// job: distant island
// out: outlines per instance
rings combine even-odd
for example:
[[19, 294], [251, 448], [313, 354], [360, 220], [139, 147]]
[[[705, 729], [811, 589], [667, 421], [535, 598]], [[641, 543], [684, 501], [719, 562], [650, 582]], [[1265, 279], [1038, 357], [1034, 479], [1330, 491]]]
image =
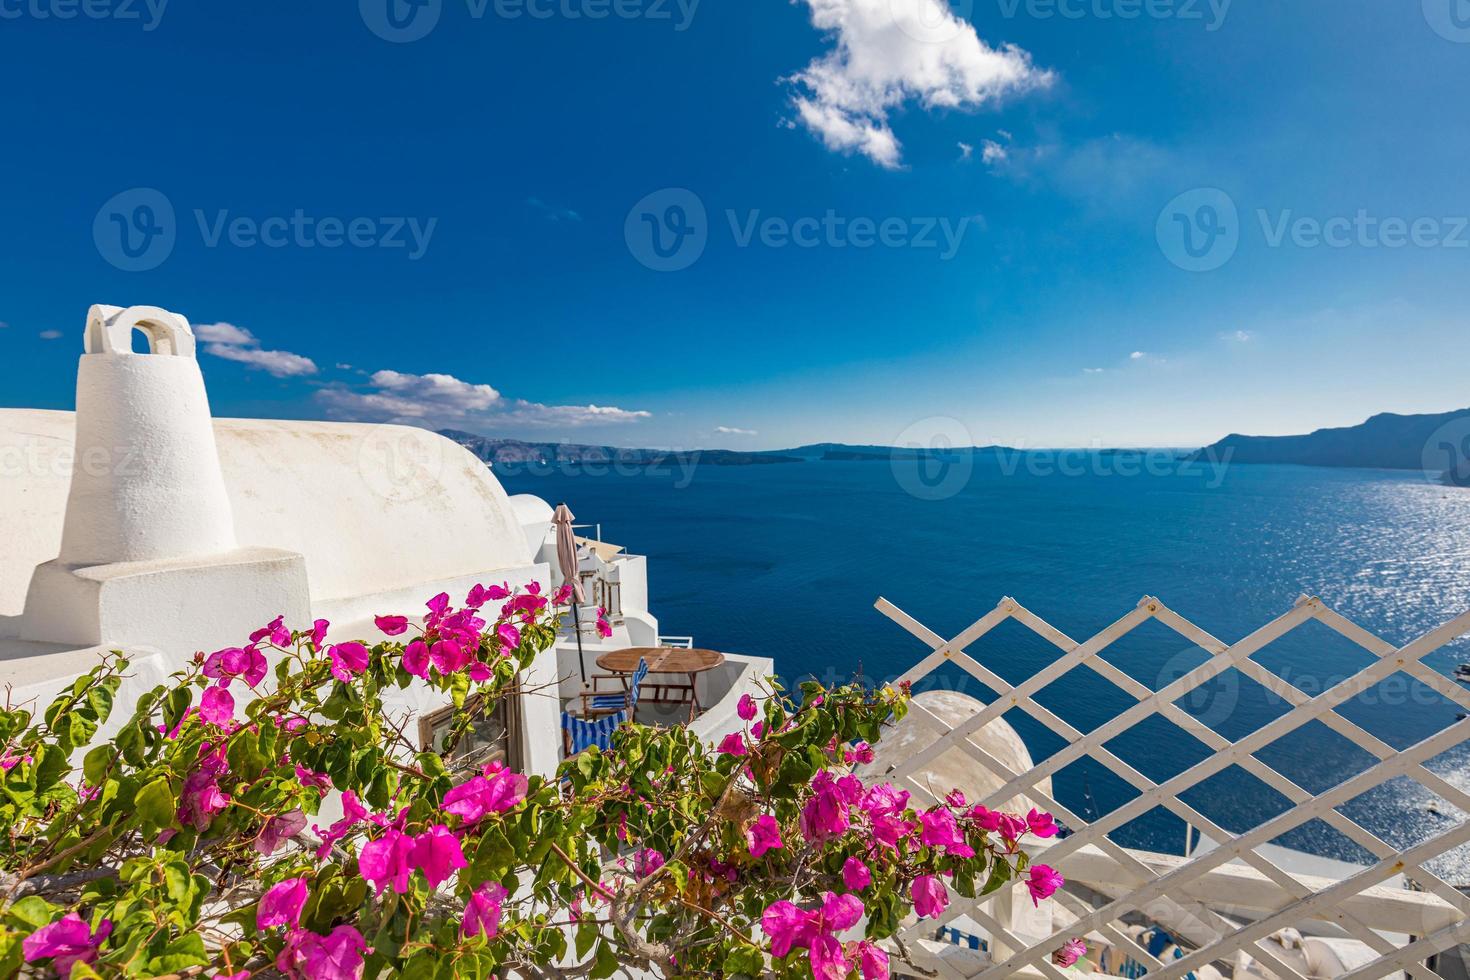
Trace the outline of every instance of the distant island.
[[[1388, 413], [1376, 415], [1356, 426], [1320, 429], [1304, 435], [1268, 436], [1233, 434], [1199, 450], [1167, 450], [1183, 462], [1216, 462], [1234, 464], [1268, 464], [1418, 470], [1443, 468], [1443, 480], [1447, 485], [1470, 486], [1470, 412], [1469, 408], [1440, 414], [1403, 415]], [[895, 460], [939, 460], [986, 456], [1002, 459], [1028, 454], [1071, 450], [1026, 450], [995, 445], [938, 449], [833, 443], [817, 443], [779, 450], [743, 451], [722, 449], [660, 450], [492, 438], [456, 430], [440, 431], [491, 465], [524, 467], [536, 465], [652, 467], [692, 463], [721, 466], [772, 465], [812, 462], [891, 462]], [[1087, 449], [1098, 456], [1149, 454], [1166, 451], [1128, 448]]]
[[[1285, 436], [1252, 436], [1232, 434], [1192, 455], [1192, 459], [1227, 459], [1232, 463], [1268, 463], [1319, 466], [1417, 470], [1444, 467], [1446, 481], [1463, 485], [1468, 476], [1466, 456], [1470, 454], [1470, 408], [1439, 414], [1402, 415], [1389, 413], [1379, 414], [1356, 426], [1320, 429], [1308, 434]], [[1454, 445], [1433, 446], [1431, 440], [1446, 441], [1442, 428], [1457, 421], [1463, 424]]]

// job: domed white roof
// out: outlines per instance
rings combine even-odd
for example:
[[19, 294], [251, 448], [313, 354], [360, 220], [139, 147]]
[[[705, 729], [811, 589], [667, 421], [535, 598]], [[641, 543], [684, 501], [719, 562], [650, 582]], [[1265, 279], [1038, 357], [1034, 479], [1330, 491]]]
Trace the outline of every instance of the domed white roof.
[[550, 523], [554, 515], [554, 510], [550, 504], [541, 498], [531, 494], [520, 494], [509, 497], [510, 503], [520, 524], [527, 525]]
[[[305, 555], [312, 602], [385, 593], [458, 577], [528, 566], [533, 561], [518, 511], [529, 504], [514, 505], [488, 467], [460, 445], [425, 430], [401, 426], [340, 423], [215, 419], [215, 437], [240, 545], [280, 548]], [[19, 616], [35, 566], [58, 556], [72, 466], [96, 465], [98, 461], [72, 460], [76, 422], [73, 412], [0, 409], [0, 612], [0, 616]], [[146, 460], [116, 460], [101, 465], [148, 465]]]

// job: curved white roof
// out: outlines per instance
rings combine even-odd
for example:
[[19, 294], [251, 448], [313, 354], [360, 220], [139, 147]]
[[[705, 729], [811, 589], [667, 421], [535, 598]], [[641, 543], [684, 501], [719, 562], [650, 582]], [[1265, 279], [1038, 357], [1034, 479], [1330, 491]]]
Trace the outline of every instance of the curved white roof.
[[520, 494], [509, 497], [515, 515], [521, 525], [533, 525], [550, 523], [554, 515], [554, 510], [549, 503], [541, 498], [531, 494]]
[[[316, 422], [216, 419], [215, 434], [240, 545], [282, 548], [305, 555], [313, 602], [374, 594], [481, 572], [522, 567], [534, 562], [518, 512], [529, 508], [529, 502], [513, 504], [485, 464], [458, 444], [425, 430], [399, 426]], [[147, 460], [72, 460], [76, 416], [70, 412], [0, 409], [0, 635], [11, 633], [3, 619], [21, 614], [34, 567], [57, 556], [72, 465], [147, 465]]]

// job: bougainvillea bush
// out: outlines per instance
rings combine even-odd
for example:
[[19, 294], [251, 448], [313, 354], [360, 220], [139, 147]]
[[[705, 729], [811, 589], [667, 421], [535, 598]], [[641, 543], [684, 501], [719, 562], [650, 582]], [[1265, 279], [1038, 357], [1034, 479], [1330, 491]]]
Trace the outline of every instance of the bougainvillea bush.
[[[114, 654], [35, 717], [18, 708], [0, 712], [3, 774], [0, 821], [8, 840], [0, 871], [0, 976], [297, 978], [319, 980], [365, 977], [609, 977], [621, 964], [670, 976], [884, 977], [903, 947], [892, 938], [906, 916], [939, 917], [954, 894], [974, 895], [1020, 878], [1041, 901], [1061, 884], [1054, 871], [1028, 863], [1019, 840], [1056, 833], [1049, 816], [992, 813], [955, 795], [928, 809], [890, 785], [865, 785], [848, 769], [907, 707], [905, 690], [816, 687], [741, 699], [742, 728], [711, 748], [682, 728], [622, 727], [610, 752], [591, 750], [566, 761], [553, 781], [492, 766], [464, 781], [444, 764], [481, 709], [515, 693], [522, 672], [554, 641], [563, 596], [479, 586], [458, 606], [437, 595], [422, 618], [379, 616], [377, 643], [335, 637], [325, 620], [295, 631], [277, 619], [252, 635], [247, 645], [196, 656], [190, 667], [140, 698], [111, 739], [99, 740], [129, 664]], [[384, 703], [384, 694], [413, 684], [430, 685], [458, 709], [444, 742], [424, 752]]]

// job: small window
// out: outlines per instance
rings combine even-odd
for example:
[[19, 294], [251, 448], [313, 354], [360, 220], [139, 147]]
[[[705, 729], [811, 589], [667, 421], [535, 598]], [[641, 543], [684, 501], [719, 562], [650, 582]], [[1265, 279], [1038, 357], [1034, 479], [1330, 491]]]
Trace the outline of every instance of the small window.
[[[488, 706], [480, 697], [468, 703], [474, 715], [469, 729], [461, 738], [446, 758], [448, 769], [457, 777], [467, 778], [494, 761], [514, 770], [520, 770], [518, 692], [514, 687], [506, 696]], [[420, 740], [424, 750], [443, 754], [445, 740], [452, 732], [455, 712], [452, 706], [423, 717], [420, 721]]]

